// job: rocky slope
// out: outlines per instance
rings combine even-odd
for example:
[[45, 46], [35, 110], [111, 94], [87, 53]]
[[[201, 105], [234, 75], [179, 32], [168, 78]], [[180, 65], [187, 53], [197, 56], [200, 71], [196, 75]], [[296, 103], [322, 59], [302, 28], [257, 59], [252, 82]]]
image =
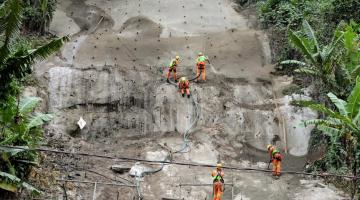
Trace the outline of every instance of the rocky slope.
[[[234, 166], [266, 168], [267, 155], [264, 150], [267, 144], [273, 141], [284, 151], [288, 151], [284, 161], [284, 170], [301, 170], [305, 164], [311, 127], [305, 128], [298, 125], [303, 120], [314, 118], [316, 114], [304, 109], [295, 108], [288, 104], [294, 98], [308, 98], [304, 96], [283, 96], [281, 91], [292, 83], [291, 77], [274, 77], [269, 73], [274, 69], [270, 63], [269, 47], [266, 35], [253, 27], [248, 18], [236, 12], [232, 3], [226, 0], [174, 1], [156, 0], [61, 0], [51, 26], [51, 31], [57, 35], [72, 34], [72, 39], [59, 54], [36, 66], [36, 75], [40, 84], [37, 93], [46, 99], [44, 106], [51, 112], [56, 113], [56, 117], [48, 127], [47, 132], [49, 144], [60, 149], [111, 155], [163, 160], [168, 150], [180, 149], [182, 142], [182, 135], [194, 119], [194, 109], [191, 99], [181, 98], [175, 87], [164, 81], [164, 68], [173, 56], [180, 55], [181, 59], [178, 76], [194, 77], [194, 62], [197, 52], [201, 51], [210, 57], [211, 64], [207, 69], [208, 82], [191, 84], [191, 89], [201, 107], [199, 122], [191, 132], [189, 149], [186, 153], [175, 155], [173, 159], [180, 161], [214, 164], [219, 160], [226, 166]], [[140, 188], [145, 199], [203, 199], [211, 196], [211, 187], [177, 187], [181, 183], [211, 183], [210, 169], [167, 165], [163, 171], [144, 178]], [[303, 194], [314, 188], [314, 184], [300, 181], [300, 177], [285, 174], [280, 180], [274, 180], [268, 173], [226, 171], [226, 181], [233, 182], [234, 199], [303, 199]], [[129, 177], [115, 174], [108, 168], [117, 161], [75, 157], [52, 160], [55, 166], [66, 178], [75, 173], [80, 180], [102, 180], [103, 178], [80, 169], [91, 169], [113, 177]], [[135, 189], [102, 185], [97, 188], [96, 199], [116, 199], [118, 191], [122, 194], [119, 199], [132, 199], [136, 194]], [[69, 197], [76, 199], [89, 199], [93, 196], [92, 185], [74, 184], [68, 188]], [[338, 195], [326, 186], [314, 189], [314, 199], [339, 199]], [[77, 122], [81, 116], [87, 123], [83, 130], [78, 129]], [[228, 188], [223, 199], [231, 199], [232, 189]], [[57, 194], [62, 196], [62, 190]], [[328, 191], [332, 192], [331, 198]]]

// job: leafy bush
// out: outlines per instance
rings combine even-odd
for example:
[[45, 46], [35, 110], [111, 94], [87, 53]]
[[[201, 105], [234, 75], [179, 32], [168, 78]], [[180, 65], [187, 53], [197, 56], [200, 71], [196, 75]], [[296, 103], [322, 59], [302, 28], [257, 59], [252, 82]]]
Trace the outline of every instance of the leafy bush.
[[23, 10], [21, 4], [21, 0], [6, 0], [0, 7], [0, 18], [1, 30], [0, 34], [4, 36], [0, 39], [0, 139], [0, 145], [19, 146], [25, 147], [22, 149], [15, 149], [0, 147], [0, 189], [12, 192], [18, 192], [18, 188], [25, 188], [35, 193], [40, 192], [32, 186], [24, 182], [31, 168], [36, 162], [38, 154], [36, 152], [26, 149], [36, 147], [43, 138], [42, 131], [42, 125], [51, 119], [53, 115], [39, 113], [34, 111], [41, 99], [34, 97], [20, 98], [21, 85], [21, 81], [29, 75], [32, 71], [32, 66], [37, 60], [41, 60], [46, 58], [53, 53], [58, 51], [61, 47], [70, 38], [66, 37], [53, 40], [35, 49], [31, 49], [31, 45], [25, 40], [19, 39], [19, 35]]
[[37, 32], [43, 34], [44, 34], [49, 26], [54, 14], [56, 7], [56, 0], [23, 0], [24, 12], [24, 17], [23, 21], [24, 25], [27, 30]]
[[333, 0], [332, 3], [333, 9], [331, 10], [327, 13], [326, 14], [330, 21], [331, 21], [336, 24], [337, 24], [341, 21], [345, 21], [349, 22], [352, 20], [357, 21], [355, 22], [360, 22], [360, 16], [359, 12], [360, 8], [360, 0]]
[[[323, 169], [329, 172], [339, 174], [340, 171], [343, 174], [347, 174], [350, 172], [353, 176], [357, 176], [360, 171], [360, 167], [359, 163], [360, 159], [360, 103], [360, 75], [356, 80], [356, 84], [350, 94], [345, 101], [339, 98], [331, 92], [326, 95], [336, 108], [336, 112], [324, 105], [309, 101], [297, 101], [297, 105], [308, 107], [318, 112], [325, 113], [327, 117], [324, 119], [315, 119], [304, 122], [305, 126], [310, 125], [316, 125], [316, 128], [319, 130], [329, 138], [329, 142], [328, 149], [324, 158], [316, 164], [322, 163]], [[355, 179], [352, 194], [352, 200], [356, 193], [356, 181]]]
[[[26, 30], [32, 32], [41, 33], [39, 34], [44, 34], [49, 26], [54, 14], [56, 7], [57, 0], [22, 0], [22, 7], [24, 8], [23, 17], [23, 25]], [[0, 0], [0, 4], [1, 4], [6, 1], [4, 0]]]
[[28, 148], [37, 146], [42, 139], [42, 125], [46, 122], [52, 119], [53, 116], [49, 114], [35, 113], [33, 112], [41, 99], [36, 97], [28, 97], [24, 98], [19, 102], [13, 97], [9, 97], [6, 102], [0, 108], [0, 145], [20, 146], [26, 149], [16, 149], [0, 147], [0, 188], [12, 192], [17, 192], [18, 188], [24, 187], [35, 193], [39, 193], [41, 192], [28, 184], [23, 182], [30, 170], [32, 166], [37, 164], [37, 153], [33, 151], [27, 150]]

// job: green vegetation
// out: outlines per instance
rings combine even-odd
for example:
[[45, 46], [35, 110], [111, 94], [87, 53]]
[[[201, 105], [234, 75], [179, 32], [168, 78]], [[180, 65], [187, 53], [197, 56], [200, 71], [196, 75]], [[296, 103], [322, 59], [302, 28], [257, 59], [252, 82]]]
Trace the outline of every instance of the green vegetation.
[[352, 20], [359, 22], [360, 20], [360, 16], [358, 12], [360, 8], [360, 0], [280, 0], [259, 0], [250, 2], [256, 2], [259, 12], [259, 18], [264, 29], [268, 29], [271, 39], [271, 46], [273, 51], [274, 61], [280, 61], [291, 58], [299, 58], [297, 52], [293, 50], [287, 36], [288, 32], [288, 29], [296, 30], [300, 29], [303, 21], [306, 20], [312, 25], [316, 25], [316, 30], [315, 35], [317, 35], [319, 42], [329, 42], [332, 38], [332, 34], [341, 21], [349, 22]]
[[[22, 19], [23, 9], [21, 5], [21, 0], [7, 0], [0, 6], [0, 32], [2, 36], [0, 50], [0, 145], [19, 146], [26, 148], [32, 148], [37, 146], [42, 139], [42, 125], [51, 119], [53, 115], [34, 112], [41, 99], [36, 97], [21, 97], [21, 90], [23, 82], [32, 71], [32, 65], [38, 60], [44, 59], [53, 53], [58, 51], [61, 47], [68, 39], [68, 37], [55, 39], [35, 49], [31, 49], [31, 45], [19, 36]], [[17, 192], [21, 188], [27, 189], [34, 193], [39, 193], [40, 191], [24, 181], [29, 173], [32, 166], [37, 163], [38, 154], [30, 150], [21, 150], [6, 148], [0, 148], [0, 189], [12, 192]]]
[[[326, 95], [336, 107], [337, 111], [334, 111], [330, 108], [328, 108], [324, 105], [309, 101], [297, 101], [296, 103], [301, 106], [308, 107], [318, 112], [326, 114], [326, 119], [315, 119], [304, 122], [305, 126], [310, 125], [316, 125], [316, 128], [319, 130], [329, 138], [329, 143], [328, 152], [318, 166], [322, 166], [322, 170], [326, 170], [335, 173], [339, 173], [347, 174], [351, 172], [353, 176], [357, 176], [360, 171], [359, 163], [360, 159], [360, 85], [360, 77], [357, 77], [356, 84], [346, 101], [339, 98], [331, 92]], [[354, 198], [356, 191], [356, 180], [353, 181], [355, 182], [352, 193], [352, 197]]]
[[[42, 35], [44, 35], [46, 32], [49, 26], [54, 14], [56, 7], [57, 0], [22, 0], [20, 2], [23, 8], [24, 8], [23, 13], [23, 30], [29, 32], [38, 33]], [[0, 0], [0, 4], [4, 2], [4, 0]]]
[[[296, 80], [303, 79], [302, 86], [315, 85], [312, 96], [315, 102], [303, 101], [293, 102], [298, 105], [311, 108], [319, 113], [319, 118], [305, 122], [305, 125], [315, 125], [316, 129], [313, 133], [318, 135], [312, 137], [323, 139], [317, 143], [326, 144], [327, 150], [324, 156], [311, 165], [310, 170], [358, 176], [360, 169], [359, 163], [360, 157], [360, 41], [360, 0], [235, 0], [243, 7], [249, 5], [256, 5], [262, 26], [270, 34], [273, 57], [276, 63], [280, 63], [277, 67], [281, 72], [294, 75]], [[347, 181], [338, 179], [333, 181], [341, 182], [342, 187], [350, 191], [353, 198], [360, 192], [360, 182], [355, 180]]]
[[313, 83], [325, 94], [331, 91], [344, 98], [350, 93], [355, 83], [356, 77], [360, 75], [360, 52], [358, 49], [357, 44], [359, 38], [354, 29], [358, 29], [356, 23], [346, 24], [337, 28], [330, 42], [326, 45], [322, 45], [317, 38], [313, 29], [306, 20], [303, 23], [303, 28], [300, 32], [295, 32], [290, 29], [288, 34], [291, 42], [296, 49], [301, 53], [304, 61], [294, 60], [289, 60], [281, 62], [282, 65], [294, 65], [299, 67], [293, 71], [295, 72], [309, 76], [313, 78]]

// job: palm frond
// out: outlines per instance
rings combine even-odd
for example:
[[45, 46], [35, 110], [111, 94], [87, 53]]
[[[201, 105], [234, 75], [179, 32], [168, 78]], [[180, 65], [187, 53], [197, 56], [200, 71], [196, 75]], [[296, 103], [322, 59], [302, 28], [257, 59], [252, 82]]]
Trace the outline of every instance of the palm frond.
[[24, 149], [22, 148], [26, 148], [28, 149], [28, 147], [26, 146], [19, 146], [23, 149], [17, 149], [4, 147], [0, 147], [0, 153], [7, 153], [11, 155], [9, 156], [14, 156], [19, 153], [26, 151], [28, 150]]
[[50, 56], [52, 54], [60, 50], [60, 49], [63, 45], [65, 43], [69, 41], [69, 37], [68, 36], [64, 36], [64, 37], [53, 40], [50, 42], [36, 49], [32, 50], [30, 50], [28, 55], [23, 57], [20, 61], [24, 61], [23, 62], [28, 64], [32, 64], [37, 60], [43, 60]]
[[0, 188], [6, 191], [13, 192], [11, 193], [16, 193], [18, 189], [19, 188], [15, 185], [10, 183], [3, 182], [5, 181], [0, 181]]
[[316, 65], [316, 61], [312, 55], [311, 51], [307, 46], [303, 40], [295, 33], [291, 30], [289, 30], [289, 37], [292, 42], [295, 46], [296, 48], [300, 50], [302, 54], [304, 54], [305, 57], [312, 62], [313, 65]]
[[[32, 192], [33, 193], [37, 194], [41, 194], [42, 192], [31, 185], [25, 182], [21, 181], [21, 179], [11, 174], [4, 172], [0, 171], [0, 177], [2, 177], [9, 180]], [[6, 183], [7, 182], [3, 181], [1, 183], [5, 185]], [[16, 188], [15, 193], [17, 190]], [[9, 185], [6, 186], [9, 187]], [[14, 187], [16, 187], [15, 185]], [[11, 188], [13, 188], [12, 186]], [[10, 191], [9, 189], [8, 191]]]
[[10, 84], [13, 79], [19, 80], [32, 72], [32, 65], [38, 60], [42, 60], [46, 58], [55, 52], [58, 51], [65, 42], [69, 41], [69, 37], [66, 36], [61, 38], [54, 40], [43, 46], [33, 50], [27, 51], [20, 49], [16, 53], [6, 60], [2, 68], [0, 68], [0, 77], [1, 75], [0, 84], [0, 97], [6, 91]]
[[319, 112], [322, 112], [328, 115], [333, 117], [336, 113], [330, 109], [325, 106], [321, 104], [316, 103], [312, 101], [299, 100], [297, 101], [293, 101], [294, 104], [298, 106], [311, 108], [312, 109]]
[[41, 100], [41, 98], [37, 97], [25, 97], [20, 100], [19, 107], [19, 113], [23, 115], [26, 115], [30, 113], [34, 110]]
[[332, 137], [336, 136], [341, 135], [341, 129], [339, 129], [332, 127], [323, 125], [319, 125], [318, 127], [317, 125], [317, 129], [323, 132], [324, 134], [329, 136]]
[[315, 68], [307, 67], [304, 67], [294, 70], [294, 72], [303, 74], [308, 75], [314, 76], [318, 76], [320, 75], [319, 71]]
[[316, 37], [314, 31], [306, 19], [305, 21], [304, 19], [303, 24], [303, 28], [308, 38], [312, 40], [311, 41], [314, 43], [316, 50], [316, 52], [319, 52], [320, 48]]
[[302, 121], [302, 125], [304, 125], [306, 127], [312, 125], [318, 126], [321, 125], [333, 126], [337, 126], [339, 124], [335, 123], [334, 123], [325, 119], [315, 119], [311, 120], [307, 120], [303, 122]]
[[296, 60], [288, 60], [280, 62], [281, 65], [294, 65], [303, 66], [303, 67], [307, 66], [307, 64], [303, 62]]
[[297, 101], [292, 102], [296, 105], [309, 108], [316, 111], [321, 112], [329, 116], [330, 117], [335, 118], [339, 120], [347, 126], [352, 129], [356, 130], [358, 128], [351, 122], [353, 121], [349, 118], [338, 113], [333, 111], [325, 106], [321, 104], [317, 104], [317, 103], [310, 101], [306, 101], [301, 100]]
[[356, 66], [351, 72], [351, 77], [356, 80], [357, 77], [360, 76], [360, 65]]
[[359, 121], [360, 123], [360, 110], [358, 110], [358, 112], [354, 118], [353, 119], [353, 123], [359, 126], [360, 126]]
[[54, 116], [51, 114], [36, 113], [30, 120], [28, 124], [27, 123], [27, 128], [28, 130], [32, 128], [41, 126], [42, 125], [46, 122], [50, 121]]
[[21, 0], [8, 0], [4, 2], [4, 8], [5, 10], [4, 17], [0, 18], [0, 32], [4, 32], [5, 38], [3, 46], [0, 49], [0, 63], [4, 63], [5, 59], [7, 56], [10, 51], [11, 53], [11, 45], [13, 38], [15, 38], [18, 34], [20, 29], [22, 17], [22, 11], [23, 9], [21, 5]]
[[348, 102], [347, 110], [349, 114], [349, 117], [352, 119], [356, 116], [360, 108], [360, 77], [357, 77], [356, 82], [356, 84], [347, 100]]
[[337, 96], [330, 92], [330, 93], [327, 94], [328, 98], [329, 97], [333, 104], [335, 104], [341, 115], [346, 116], [348, 116], [348, 112], [346, 108], [347, 104], [348, 103], [343, 100], [338, 98]]
[[334, 51], [337, 46], [338, 48], [339, 43], [342, 41], [344, 34], [345, 33], [341, 33], [334, 41], [324, 48], [323, 49], [322, 53], [321, 51], [322, 59], [325, 62], [323, 63], [328, 63], [331, 58], [335, 52], [336, 51]]

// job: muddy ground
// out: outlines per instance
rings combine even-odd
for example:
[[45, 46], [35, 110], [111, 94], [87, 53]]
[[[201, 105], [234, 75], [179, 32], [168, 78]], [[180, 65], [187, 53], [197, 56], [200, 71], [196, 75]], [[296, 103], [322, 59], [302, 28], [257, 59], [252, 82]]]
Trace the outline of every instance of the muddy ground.
[[[43, 109], [56, 114], [56, 118], [47, 126], [45, 147], [68, 151], [157, 160], [163, 160], [169, 151], [174, 151], [182, 147], [184, 134], [195, 117], [193, 100], [181, 97], [174, 86], [165, 82], [166, 66], [174, 55], [181, 55], [181, 63], [178, 69], [178, 76], [194, 77], [196, 55], [200, 50], [209, 57], [211, 64], [207, 66], [207, 82], [191, 83], [192, 95], [201, 108], [198, 124], [190, 130], [189, 147], [185, 152], [173, 156], [173, 161], [215, 165], [219, 160], [225, 166], [252, 167], [266, 170], [268, 158], [264, 150], [269, 142], [275, 141], [284, 154], [283, 170], [303, 170], [306, 163], [311, 127], [299, 127], [300, 121], [314, 118], [317, 114], [305, 109], [294, 108], [290, 104], [291, 99], [308, 99], [306, 95], [282, 96], [282, 90], [290, 86], [292, 77], [275, 77], [270, 74], [273, 69], [267, 37], [257, 26], [253, 15], [236, 12], [233, 3], [227, 0], [202, 0], [198, 1], [184, 0], [61, 0], [50, 28], [53, 33], [59, 36], [70, 34], [72, 38], [59, 54], [37, 65], [35, 74], [39, 82], [39, 87], [30, 90], [44, 99]], [[234, 185], [227, 186], [223, 199], [280, 199], [341, 199], [343, 194], [333, 187], [311, 178], [286, 174], [276, 180], [268, 173], [225, 170], [225, 181]], [[143, 177], [140, 183], [140, 192], [144, 199], [211, 199], [211, 186], [194, 187], [178, 186], [182, 184], [211, 184], [211, 168], [167, 165], [160, 172]], [[47, 154], [42, 167], [43, 171], [57, 172], [55, 177], [80, 181], [122, 183], [133, 184], [137, 181], [127, 173], [118, 174], [109, 169], [112, 165], [119, 164], [131, 167], [135, 162], [88, 157]], [[42, 190], [47, 191], [46, 198], [63, 199], [138, 199], [139, 191], [132, 187], [97, 184], [95, 191], [92, 183], [55, 182]], [[87, 123], [84, 129], [79, 130], [77, 122], [81, 116]], [[155, 170], [161, 166], [140, 163]]]

